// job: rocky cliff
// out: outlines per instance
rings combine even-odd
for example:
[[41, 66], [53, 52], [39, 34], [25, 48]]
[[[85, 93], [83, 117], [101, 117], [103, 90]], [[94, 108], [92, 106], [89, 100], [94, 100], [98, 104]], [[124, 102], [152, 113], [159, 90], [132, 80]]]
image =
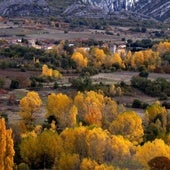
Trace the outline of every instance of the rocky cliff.
[[101, 17], [105, 15], [110, 15], [113, 13], [121, 11], [125, 11], [135, 12], [135, 14], [143, 15], [155, 18], [159, 20], [166, 21], [170, 21], [170, 0], [0, 0], [0, 15], [5, 16], [36, 16], [59, 15], [71, 16], [96, 17]]
[[5, 16], [44, 16], [50, 14], [50, 10], [48, 4], [45, 0], [5, 0], [7, 1], [2, 1], [0, 4], [0, 15]]

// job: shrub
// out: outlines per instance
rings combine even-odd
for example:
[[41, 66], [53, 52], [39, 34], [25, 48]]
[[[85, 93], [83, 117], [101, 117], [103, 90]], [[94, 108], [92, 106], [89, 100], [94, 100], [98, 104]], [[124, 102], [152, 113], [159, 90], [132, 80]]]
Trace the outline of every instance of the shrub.
[[163, 102], [162, 105], [163, 106], [167, 109], [170, 109], [170, 103], [166, 102]]
[[5, 83], [5, 80], [1, 78], [0, 79], [0, 88], [3, 88]]
[[19, 87], [19, 82], [16, 80], [12, 80], [10, 85], [10, 89], [18, 89]]
[[132, 102], [132, 107], [135, 108], [142, 108], [142, 102], [139, 100], [138, 99], [134, 99], [133, 104]]
[[91, 77], [86, 76], [84, 77], [80, 77], [76, 79], [71, 79], [70, 82], [72, 85], [72, 87], [77, 89], [78, 90], [83, 91], [88, 90], [92, 90], [93, 86], [92, 87], [92, 82], [90, 78]]
[[59, 87], [58, 83], [56, 82], [54, 82], [53, 88], [56, 89]]
[[29, 166], [28, 165], [24, 163], [20, 163], [18, 166], [18, 170], [29, 170]]
[[140, 77], [144, 77], [147, 78], [149, 74], [148, 71], [141, 71], [139, 74]]

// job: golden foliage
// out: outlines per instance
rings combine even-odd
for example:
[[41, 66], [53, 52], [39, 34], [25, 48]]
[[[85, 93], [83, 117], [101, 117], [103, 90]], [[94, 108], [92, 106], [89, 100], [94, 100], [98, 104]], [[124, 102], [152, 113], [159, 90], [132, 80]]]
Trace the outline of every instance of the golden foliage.
[[104, 64], [106, 57], [105, 53], [104, 53], [103, 49], [95, 48], [92, 50], [92, 58], [93, 56], [92, 61], [93, 65], [97, 68], [98, 68], [103, 64]]
[[80, 120], [84, 120], [89, 124], [95, 124], [99, 126], [101, 126], [102, 115], [102, 111], [104, 106], [104, 96], [101, 94], [97, 93], [93, 91], [88, 91], [90, 92], [85, 92], [84, 94], [80, 92], [76, 95], [74, 99], [74, 103], [76, 106], [78, 110], [78, 114], [80, 118]]
[[40, 98], [38, 93], [33, 91], [31, 91], [27, 93], [25, 97], [23, 97], [20, 101], [20, 105], [21, 111], [20, 109], [19, 114], [22, 118], [22, 119], [26, 120], [30, 120], [34, 117], [32, 117], [34, 112], [35, 112], [39, 109], [42, 104], [42, 102]]
[[47, 65], [45, 63], [42, 67], [42, 74], [43, 76], [47, 76], [52, 77], [52, 69], [49, 69]]
[[116, 119], [112, 122], [109, 128], [112, 134], [119, 135], [121, 135], [126, 138], [130, 140], [135, 145], [142, 142], [143, 138], [142, 138], [144, 134], [142, 124], [142, 120], [140, 116], [136, 113], [133, 111], [126, 111], [121, 114], [118, 115]]
[[161, 56], [167, 52], [170, 52], [170, 42], [161, 42], [157, 45], [156, 46], [156, 51], [159, 52], [159, 53]]
[[48, 76], [49, 77], [60, 78], [58, 79], [62, 78], [62, 74], [57, 70], [52, 70], [54, 69], [48, 68], [48, 67], [45, 63], [42, 67], [42, 76]]
[[81, 126], [79, 127], [77, 127], [73, 129], [71, 128], [66, 128], [63, 132], [62, 130], [61, 137], [63, 141], [63, 144], [65, 152], [68, 153], [72, 154], [73, 153], [79, 154], [80, 158], [86, 157], [87, 155], [87, 147], [85, 139], [86, 136], [88, 131], [87, 127]]
[[127, 66], [131, 65], [132, 53], [131, 51], [128, 51], [124, 60], [126, 66]]
[[78, 154], [64, 154], [66, 153], [62, 154], [60, 158], [59, 159], [58, 161], [56, 158], [53, 168], [55, 170], [57, 169], [58, 170], [75, 170], [79, 169], [80, 165], [80, 159]]
[[146, 164], [152, 159], [159, 156], [163, 156], [169, 158], [170, 160], [170, 146], [165, 144], [163, 140], [159, 139], [156, 139], [152, 142], [147, 142], [142, 146], [138, 146], [137, 153], [136, 151], [135, 159], [139, 161], [139, 162], [145, 166], [149, 166]]
[[113, 120], [113, 118], [115, 118], [118, 112], [118, 107], [116, 102], [110, 98], [108, 97], [104, 97], [102, 93], [98, 93], [93, 91], [88, 91], [90, 92], [83, 92], [85, 93], [78, 92], [74, 99], [74, 103], [76, 106], [78, 110], [78, 116], [80, 121], [84, 121], [89, 124], [94, 124], [100, 127], [103, 126], [104, 126]]
[[96, 160], [99, 163], [104, 163], [106, 156], [108, 147], [109, 137], [107, 131], [102, 130], [104, 129], [98, 128], [93, 128], [93, 129], [88, 131], [86, 138], [87, 147], [88, 155], [92, 160]]
[[96, 168], [94, 167], [98, 165], [97, 162], [86, 158], [85, 158], [84, 158], [81, 163], [80, 168], [80, 170], [93, 170]]
[[125, 66], [119, 53], [114, 53], [113, 57], [112, 64], [118, 64], [121, 68], [125, 68]]
[[157, 66], [160, 66], [161, 62], [161, 58], [159, 57], [159, 53], [157, 52], [155, 52], [150, 49], [148, 50], [143, 51], [144, 60], [144, 64], [149, 71], [153, 71]]
[[62, 142], [61, 138], [60, 137], [57, 133], [50, 130], [45, 130], [47, 131], [43, 131], [41, 134], [35, 135], [31, 135], [33, 134], [28, 135], [24, 138], [22, 138], [20, 146], [20, 153], [23, 160], [31, 166], [36, 167], [41, 165], [41, 162], [45, 162], [44, 161], [49, 164], [48, 161], [49, 161], [52, 167], [53, 162], [54, 164], [55, 159], [58, 159], [63, 151]]
[[61, 93], [58, 94], [52, 93], [48, 96], [47, 107], [47, 112], [46, 117], [53, 116], [55, 116], [59, 122], [59, 124], [60, 128], [71, 127], [75, 126], [76, 124], [77, 109], [76, 106], [73, 105], [73, 102], [71, 98], [66, 95], [65, 95]]
[[2, 118], [0, 120], [0, 169], [3, 170], [10, 170], [14, 169], [12, 168], [14, 164], [14, 162], [13, 158], [15, 153], [14, 149], [14, 145], [12, 137], [12, 130], [10, 129], [6, 129], [5, 120], [6, 119]]
[[80, 168], [80, 170], [114, 170], [114, 168], [115, 167], [111, 166], [104, 164], [98, 164], [95, 160], [87, 159], [89, 158], [84, 158], [81, 163]]
[[133, 68], [137, 68], [141, 66], [142, 64], [143, 66], [144, 60], [143, 52], [141, 51], [137, 52], [135, 52], [132, 57], [131, 62], [132, 69]]
[[78, 52], [82, 54], [85, 58], [88, 58], [89, 56], [89, 54], [87, 50], [82, 47], [78, 48], [76, 48], [76, 52]]
[[122, 162], [122, 161], [130, 159], [132, 155], [131, 154], [131, 153], [133, 149], [133, 145], [130, 141], [126, 139], [122, 136], [118, 135], [120, 136], [112, 135], [111, 140], [111, 148], [113, 160], [117, 162]]
[[74, 52], [71, 58], [75, 61], [79, 69], [83, 69], [81, 68], [87, 67], [88, 61], [87, 57], [84, 57], [82, 53], [81, 55], [81, 53], [76, 51], [77, 52]]
[[162, 107], [159, 103], [155, 103], [150, 106], [148, 107], [147, 108], [145, 112], [145, 118], [148, 119], [149, 122], [153, 122], [155, 118], [159, 115], [163, 114], [166, 115], [167, 113], [167, 111], [165, 107]]

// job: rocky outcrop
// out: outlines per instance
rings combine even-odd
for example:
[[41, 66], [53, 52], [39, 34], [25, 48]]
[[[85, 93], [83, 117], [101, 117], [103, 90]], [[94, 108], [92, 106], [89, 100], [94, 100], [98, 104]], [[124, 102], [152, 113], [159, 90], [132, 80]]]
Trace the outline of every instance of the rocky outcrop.
[[167, 21], [167, 22], [170, 21], [170, 1], [168, 0], [140, 0], [137, 4], [135, 8], [135, 11], [138, 13], [142, 14], [158, 19], [158, 20]]
[[113, 13], [121, 11], [135, 12], [135, 17], [136, 15], [140, 15], [143, 17], [151, 17], [160, 20], [169, 22], [170, 20], [170, 0], [0, 0], [0, 15], [3, 16], [37, 16], [58, 15], [73, 16], [94, 17], [102, 17], [106, 15], [110, 15]]
[[5, 0], [7, 1], [2, 1], [0, 4], [0, 15], [3, 16], [45, 16], [49, 14], [50, 12], [49, 6], [48, 5], [45, 0]]

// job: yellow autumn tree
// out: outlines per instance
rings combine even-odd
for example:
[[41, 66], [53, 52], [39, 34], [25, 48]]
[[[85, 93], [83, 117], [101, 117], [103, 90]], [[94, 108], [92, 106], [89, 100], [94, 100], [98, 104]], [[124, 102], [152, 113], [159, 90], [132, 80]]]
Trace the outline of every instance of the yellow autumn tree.
[[110, 67], [111, 67], [114, 62], [114, 60], [113, 55], [110, 54], [106, 56], [104, 63], [105, 67], [109, 68]]
[[119, 112], [119, 107], [117, 103], [112, 99], [109, 97], [104, 97], [104, 105], [103, 112], [103, 116], [102, 120], [103, 128], [107, 128], [107, 130], [110, 124], [117, 116]]
[[125, 57], [124, 62], [126, 66], [127, 67], [131, 66], [131, 64], [132, 52], [130, 51], [128, 51]]
[[126, 161], [132, 159], [132, 151], [134, 150], [134, 146], [133, 145], [129, 140], [124, 138], [124, 137], [120, 135], [116, 136], [117, 135], [112, 135], [111, 140], [111, 153], [113, 162], [118, 162], [116, 163], [122, 164], [126, 159]]
[[53, 116], [58, 120], [58, 124], [59, 128], [63, 128], [62, 129], [68, 126], [68, 127], [72, 126], [71, 127], [76, 124], [76, 120], [77, 110], [76, 106], [73, 105], [73, 102], [71, 98], [64, 94], [60, 93], [58, 94], [52, 93], [48, 96], [47, 107], [47, 112], [46, 117]]
[[86, 158], [85, 157], [82, 161], [80, 166], [80, 170], [94, 170], [95, 168], [96, 165], [97, 167], [98, 163], [96, 161]]
[[152, 49], [141, 51], [143, 52], [144, 60], [144, 64], [148, 70], [153, 71], [156, 67], [160, 66], [161, 62], [161, 58], [159, 57], [159, 53], [154, 51]]
[[87, 57], [84, 57], [82, 53], [81, 55], [81, 53], [76, 51], [77, 52], [74, 52], [71, 58], [75, 61], [77, 65], [79, 70], [80, 70], [85, 67], [87, 67], [88, 61]]
[[117, 135], [121, 135], [126, 138], [134, 144], [136, 145], [142, 142], [143, 140], [143, 136], [144, 134], [142, 124], [142, 120], [141, 118], [136, 112], [132, 111], [126, 111], [121, 114], [119, 114], [116, 118], [110, 125], [109, 129], [111, 133]]
[[147, 108], [145, 112], [145, 118], [150, 122], [148, 123], [154, 122], [155, 118], [159, 116], [157, 115], [164, 115], [166, 118], [167, 114], [167, 111], [165, 107], [160, 105], [160, 103], [159, 102], [155, 102], [155, 103], [151, 105], [148, 107]]
[[92, 58], [91, 58], [93, 65], [97, 68], [98, 68], [103, 64], [105, 63], [106, 56], [103, 50], [104, 49], [94, 48], [92, 51]]
[[82, 54], [85, 58], [88, 58], [89, 57], [89, 53], [88, 50], [85, 49], [85, 48], [79, 47], [81, 48], [76, 48], [76, 52], [78, 52]]
[[40, 98], [38, 93], [33, 91], [31, 91], [27, 93], [25, 97], [23, 97], [20, 101], [20, 109], [19, 114], [23, 120], [30, 121], [34, 120], [33, 119], [33, 113], [34, 113], [39, 109], [42, 104], [41, 98]]
[[[114, 170], [114, 167], [110, 165], [104, 164], [99, 164], [94, 160], [92, 160], [88, 158], [84, 158], [81, 163], [80, 168], [80, 170]], [[115, 169], [120, 170], [118, 168]]]
[[125, 66], [119, 53], [114, 53], [113, 57], [112, 64], [117, 65], [121, 68], [125, 68]]
[[60, 79], [62, 78], [62, 74], [57, 70], [53, 70], [52, 72], [52, 76], [55, 78]]
[[134, 155], [135, 160], [139, 161], [139, 162], [147, 168], [148, 168], [148, 162], [152, 159], [156, 157], [162, 156], [166, 157], [170, 159], [170, 146], [165, 144], [163, 140], [159, 139], [155, 139], [154, 141], [150, 142], [150, 141], [145, 143], [143, 146], [138, 146], [135, 156]]
[[76, 106], [78, 110], [78, 116], [79, 120], [84, 122], [84, 121], [88, 124], [94, 124], [100, 127], [102, 126], [104, 127], [110, 123], [116, 116], [118, 113], [118, 106], [116, 102], [110, 98], [109, 97], [105, 97], [102, 93], [93, 91], [89, 91], [87, 92], [83, 92], [85, 93], [78, 92], [74, 99], [74, 103]]
[[48, 67], [45, 63], [42, 67], [42, 76], [47, 76], [52, 77], [53, 73], [53, 70], [49, 68]]
[[143, 65], [144, 63], [144, 59], [143, 52], [141, 51], [137, 51], [139, 52], [135, 52], [132, 57], [131, 60], [131, 64], [132, 68], [136, 68], [135, 69]]
[[166, 52], [170, 52], [170, 42], [161, 42], [157, 45], [156, 46], [156, 51], [159, 52], [159, 53], [161, 56], [165, 54]]
[[3, 170], [12, 170], [13, 168], [14, 162], [13, 158], [15, 153], [14, 149], [14, 145], [12, 137], [12, 130], [10, 129], [6, 129], [5, 120], [6, 119], [2, 118], [0, 120], [0, 169]]
[[83, 126], [79, 126], [81, 127], [69, 128], [67, 128], [62, 131], [61, 135], [60, 135], [63, 141], [63, 144], [65, 153], [69, 154], [73, 154], [74, 153], [79, 154], [80, 158], [81, 159], [85, 157], [87, 157], [87, 146], [85, 140], [88, 130], [88, 128]]
[[96, 125], [100, 127], [102, 126], [102, 121], [101, 123], [102, 117], [102, 115], [101, 110], [100, 110], [95, 102], [92, 103], [88, 105], [88, 110], [87, 110], [88, 112], [85, 116], [84, 118], [85, 120], [88, 124], [92, 124]]
[[53, 166], [53, 170], [77, 170], [80, 168], [80, 159], [78, 154], [67, 154], [63, 153], [59, 159], [59, 160], [56, 159], [54, 164]]
[[45, 63], [42, 67], [42, 76], [45, 76], [57, 78], [59, 79], [62, 78], [62, 74], [57, 70], [53, 70], [52, 68], [49, 68]]
[[93, 91], [89, 91], [84, 93], [78, 92], [74, 99], [74, 103], [76, 106], [78, 110], [78, 112], [79, 120], [83, 121], [84, 120], [89, 124], [95, 124], [99, 126], [101, 126], [102, 122], [102, 112], [104, 104], [104, 96], [101, 94], [97, 93]]
[[104, 163], [107, 156], [107, 155], [109, 148], [109, 143], [110, 139], [107, 131], [102, 130], [104, 129], [98, 128], [94, 128], [91, 130], [89, 130], [86, 136], [86, 139], [88, 156], [89, 157], [93, 160], [94, 160], [98, 163]]
[[31, 169], [38, 169], [51, 168], [54, 163], [55, 159], [59, 159], [60, 156], [63, 151], [62, 142], [61, 138], [60, 137], [57, 133], [50, 130], [46, 130], [41, 133], [37, 135], [34, 135], [30, 134], [25, 137], [21, 139], [20, 149], [20, 153], [21, 157], [25, 163], [26, 162], [29, 165]]

